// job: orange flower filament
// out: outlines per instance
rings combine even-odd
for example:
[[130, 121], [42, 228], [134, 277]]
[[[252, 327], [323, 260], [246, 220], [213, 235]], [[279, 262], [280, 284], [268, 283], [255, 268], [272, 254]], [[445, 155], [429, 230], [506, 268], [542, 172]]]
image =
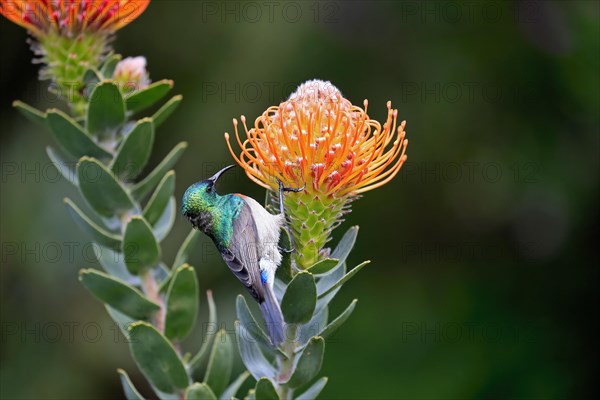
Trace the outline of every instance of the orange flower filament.
[[328, 82], [313, 80], [303, 84], [282, 104], [268, 108], [256, 121], [253, 128], [248, 129], [245, 117], [240, 117], [247, 137], [242, 143], [238, 130], [238, 120], [233, 120], [236, 138], [241, 151], [239, 158], [231, 147], [229, 133], [224, 134], [231, 154], [255, 183], [268, 189], [277, 190], [276, 178], [282, 180], [286, 186], [299, 187], [306, 185], [306, 192], [322, 193], [338, 197], [365, 192], [383, 185], [392, 180], [407, 159], [405, 152], [409, 141], [405, 137], [405, 120], [397, 126], [397, 110], [391, 108], [391, 102], [387, 103], [387, 119], [383, 126], [378, 122], [369, 118], [367, 113], [368, 101], [364, 100], [364, 109], [353, 105], [341, 95], [340, 91]]
[[13, 22], [27, 29], [34, 35], [39, 37], [49, 33], [56, 33], [62, 36], [72, 36], [82, 32], [94, 32], [99, 31], [111, 33], [123, 27], [138, 17], [146, 8], [150, 0], [0, 0], [0, 13]]

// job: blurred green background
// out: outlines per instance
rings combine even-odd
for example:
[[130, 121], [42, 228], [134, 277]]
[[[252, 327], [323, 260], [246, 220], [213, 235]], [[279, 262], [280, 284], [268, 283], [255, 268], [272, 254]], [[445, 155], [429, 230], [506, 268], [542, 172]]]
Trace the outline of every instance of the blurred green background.
[[[243, 114], [252, 120], [268, 107], [285, 99], [297, 85], [312, 77], [331, 81], [356, 105], [369, 98], [369, 116], [380, 120], [386, 116], [385, 101], [390, 100], [407, 122], [409, 160], [395, 180], [355, 202], [352, 213], [335, 233], [333, 242], [352, 224], [362, 227], [350, 264], [367, 259], [374, 261], [338, 294], [333, 312], [341, 311], [354, 297], [360, 300], [352, 319], [328, 342], [322, 374], [330, 377], [323, 399], [404, 398], [452, 399], [579, 398], [590, 393], [597, 340], [593, 326], [598, 274], [598, 203], [600, 79], [600, 9], [597, 1], [451, 1], [310, 1], [278, 2], [152, 1], [146, 13], [119, 33], [113, 47], [124, 56], [146, 55], [152, 79], [170, 78], [184, 98], [181, 108], [158, 130], [152, 167], [180, 140], [191, 144], [176, 168], [178, 197], [188, 185], [232, 162], [222, 134], [233, 129], [231, 119]], [[24, 31], [3, 19], [0, 23], [1, 51], [1, 276], [0, 398], [119, 398], [122, 394], [115, 368], [123, 366], [146, 395], [150, 393], [131, 358], [125, 339], [117, 335], [101, 303], [93, 299], [76, 280], [79, 268], [95, 266], [88, 243], [68, 216], [61, 199], [68, 195], [82, 203], [68, 183], [60, 179], [46, 157], [45, 146], [53, 142], [48, 133], [26, 121], [11, 108], [12, 99], [21, 99], [42, 108], [58, 106], [37, 78]], [[242, 290], [205, 237], [191, 258], [198, 271], [202, 290], [213, 289], [224, 328], [233, 329], [235, 295]], [[238, 171], [223, 178], [221, 192], [242, 192], [261, 200], [265, 193]], [[165, 260], [171, 260], [190, 226], [181, 218], [164, 244]], [[199, 345], [202, 323], [185, 345], [190, 350]], [[202, 297], [200, 322], [206, 320], [206, 303]]]

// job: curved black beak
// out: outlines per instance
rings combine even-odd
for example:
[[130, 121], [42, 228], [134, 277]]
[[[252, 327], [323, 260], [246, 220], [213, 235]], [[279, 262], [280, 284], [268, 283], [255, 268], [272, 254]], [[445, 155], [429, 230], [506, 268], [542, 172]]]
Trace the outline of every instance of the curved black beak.
[[232, 168], [236, 166], [234, 165], [230, 165], [222, 169], [215, 174], [210, 178], [208, 180], [212, 182], [214, 184], [220, 177], [223, 173]]

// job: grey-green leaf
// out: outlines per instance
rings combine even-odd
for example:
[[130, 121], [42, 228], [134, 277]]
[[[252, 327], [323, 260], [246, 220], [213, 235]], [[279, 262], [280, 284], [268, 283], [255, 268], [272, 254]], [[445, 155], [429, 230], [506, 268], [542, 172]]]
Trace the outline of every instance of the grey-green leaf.
[[257, 381], [255, 389], [255, 400], [278, 400], [280, 399], [274, 387], [272, 382], [268, 379], [263, 377]]
[[105, 81], [98, 84], [93, 90], [90, 96], [87, 117], [87, 130], [93, 135], [98, 136], [102, 136], [109, 132], [114, 130], [125, 122], [125, 103], [118, 87], [114, 82], [109, 81]]
[[317, 312], [316, 310], [310, 321], [307, 323], [299, 326], [297, 338], [300, 346], [305, 345], [312, 337], [320, 335], [321, 331], [324, 330], [327, 325], [328, 319], [328, 307], [323, 307]]
[[171, 169], [187, 147], [187, 142], [181, 142], [172, 149], [170, 153], [166, 156], [158, 166], [154, 168], [152, 172], [141, 181], [135, 184], [132, 188], [132, 195], [136, 200], [140, 200], [159, 184], [164, 175]]
[[176, 255], [175, 260], [172, 267], [174, 269], [178, 267], [188, 261], [189, 252], [190, 252], [197, 240], [200, 236], [200, 230], [192, 229], [180, 247]]
[[80, 271], [79, 279], [86, 288], [97, 298], [120, 312], [137, 319], [144, 319], [151, 315], [160, 309], [159, 305], [151, 301], [143, 295], [140, 291], [120, 280], [102, 272], [91, 269], [85, 269]]
[[178, 95], [173, 97], [162, 106], [152, 117], [154, 121], [155, 127], [156, 128], [162, 124], [175, 110], [181, 102], [184, 96]]
[[340, 241], [338, 245], [331, 255], [331, 258], [338, 259], [339, 263], [343, 263], [353, 248], [358, 234], [359, 226], [354, 226], [349, 228]]
[[229, 338], [224, 330], [220, 330], [217, 334], [214, 341], [212, 350], [204, 379], [204, 380], [212, 389], [214, 393], [218, 396], [226, 389], [230, 379], [233, 366], [234, 356], [233, 347]]
[[339, 260], [330, 258], [326, 258], [316, 263], [312, 266], [306, 270], [314, 275], [318, 275], [325, 274], [331, 271], [334, 267], [338, 265]]
[[13, 102], [13, 106], [24, 116], [30, 121], [38, 124], [45, 125], [46, 121], [46, 117], [43, 112], [21, 101], [17, 100]]
[[92, 246], [93, 248], [94, 254], [97, 260], [103, 268], [108, 274], [121, 280], [130, 285], [140, 286], [140, 278], [130, 273], [127, 268], [124, 261], [124, 255], [119, 252], [94, 242]]
[[252, 314], [245, 299], [242, 295], [238, 295], [236, 301], [236, 311], [237, 317], [240, 323], [244, 327], [246, 332], [250, 335], [250, 338], [258, 343], [267, 353], [273, 354], [273, 347], [265, 333]]
[[189, 364], [192, 371], [194, 371], [200, 367], [203, 363], [205, 359], [208, 354], [212, 341], [217, 331], [217, 315], [216, 306], [213, 299], [212, 293], [209, 289], [207, 292], [207, 299], [209, 311], [209, 316], [206, 335], [203, 339], [201, 347], [195, 356], [190, 360]]
[[75, 169], [69, 166], [67, 162], [50, 146], [47, 146], [46, 149], [47, 154], [56, 169], [60, 172], [61, 176], [75, 186], [78, 186], [78, 182]]
[[[288, 252], [284, 252], [282, 255], [282, 260], [280, 265], [276, 272], [276, 276], [282, 281], [288, 284], [292, 279], [292, 254]], [[281, 229], [280, 237], [279, 246], [284, 249], [290, 249], [293, 242], [287, 229]], [[267, 194], [267, 200], [269, 195]]]
[[136, 123], [136, 124], [129, 134], [125, 137], [118, 149], [116, 156], [111, 166], [113, 173], [122, 180], [129, 180], [133, 179], [140, 174], [147, 163], [149, 159], [154, 141], [154, 127], [151, 118], [144, 118]]
[[310, 382], [319, 372], [321, 368], [324, 352], [325, 344], [323, 338], [319, 337], [313, 337], [308, 343], [301, 355], [294, 372], [288, 383], [289, 387], [296, 388]]
[[172, 345], [167, 339], [150, 324], [143, 322], [138, 322], [129, 327], [130, 345], [133, 357], [145, 377], [159, 390], [166, 393], [175, 393], [178, 389], [182, 389], [187, 387], [189, 383], [189, 378], [182, 362]]
[[244, 371], [226, 388], [224, 392], [220, 395], [219, 400], [230, 400], [235, 397], [240, 388], [248, 378], [251, 375], [246, 371]]
[[112, 157], [110, 153], [100, 147], [78, 123], [61, 111], [56, 109], [52, 109], [47, 112], [46, 119], [48, 126], [56, 141], [64, 151], [76, 158], [87, 156], [102, 159], [109, 159]]
[[87, 157], [82, 157], [77, 166], [77, 175], [80, 189], [83, 196], [91, 207], [99, 214], [106, 217], [117, 215], [136, 207], [126, 190], [114, 176], [102, 163], [95, 159]]
[[205, 383], [195, 383], [186, 390], [185, 395], [185, 400], [216, 400], [217, 398], [214, 393], [209, 386]]
[[338, 329], [342, 324], [346, 322], [354, 310], [358, 299], [354, 299], [346, 309], [335, 319], [326, 326], [322, 331], [320, 335], [324, 338], [326, 338]]
[[147, 222], [140, 217], [133, 217], [126, 226], [123, 242], [123, 252], [126, 266], [131, 274], [138, 274], [147, 268], [152, 267], [158, 263], [160, 259], [160, 249], [151, 229]]
[[104, 305], [108, 313], [118, 327], [120, 331], [123, 335], [126, 340], [129, 340], [129, 328], [135, 323], [140, 320], [132, 318], [131, 317], [116, 310], [108, 305]]
[[163, 239], [167, 236], [171, 229], [174, 224], [177, 214], [177, 207], [175, 197], [171, 196], [168, 201], [166, 207], [156, 223], [154, 224], [153, 229], [154, 234], [156, 238], [160, 243]]
[[265, 357], [261, 351], [258, 345], [250, 336], [246, 329], [236, 320], [235, 326], [239, 352], [245, 366], [255, 379], [260, 379], [261, 377], [274, 378], [276, 374], [275, 369]]
[[327, 383], [328, 379], [327, 377], [323, 377], [318, 380], [312, 385], [304, 392], [296, 397], [296, 400], [312, 400], [316, 399]]
[[153, 105], [167, 94], [173, 88], [173, 81], [169, 80], [162, 80], [153, 83], [146, 88], [135, 91], [126, 97], [126, 102], [127, 110], [134, 113], [138, 112]]
[[70, 215], [82, 230], [89, 234], [92, 238], [102, 245], [114, 249], [119, 249], [121, 246], [122, 238], [119, 236], [109, 232], [100, 227], [93, 221], [78, 207], [69, 199], [65, 197], [64, 201], [67, 206]]
[[123, 57], [119, 54], [112, 54], [106, 58], [101, 68], [101, 73], [106, 79], [110, 79], [113, 78], [114, 73], [116, 66], [121, 59]]
[[127, 373], [122, 369], [118, 369], [117, 371], [120, 376], [121, 384], [122, 384], [125, 397], [128, 400], [144, 400], [143, 396], [140, 394], [131, 381]]
[[285, 321], [289, 323], [300, 324], [308, 322], [312, 317], [316, 304], [317, 291], [313, 275], [307, 272], [301, 272], [295, 276], [288, 286], [281, 303], [281, 308]]
[[198, 311], [198, 286], [196, 274], [194, 268], [186, 264], [184, 264], [176, 270], [174, 275], [171, 279], [166, 298], [166, 308], [165, 335], [172, 340], [180, 340], [186, 337], [195, 325]]
[[321, 298], [325, 296], [331, 292], [339, 288], [350, 279], [355, 275], [365, 266], [371, 262], [368, 259], [351, 270], [329, 288], [323, 292], [318, 294], [318, 297]]
[[151, 225], [155, 225], [163, 213], [168, 204], [170, 197], [173, 195], [175, 187], [175, 171], [169, 171], [160, 182], [147, 204], [143, 212], [143, 214], [146, 219]]

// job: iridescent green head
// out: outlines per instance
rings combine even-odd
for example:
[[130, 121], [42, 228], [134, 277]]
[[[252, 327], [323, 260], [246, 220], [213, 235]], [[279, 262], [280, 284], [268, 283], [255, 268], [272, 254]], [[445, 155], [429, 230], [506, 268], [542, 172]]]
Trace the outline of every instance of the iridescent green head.
[[216, 182], [223, 173], [235, 165], [231, 165], [222, 169], [209, 179], [195, 183], [188, 188], [184, 194], [182, 201], [181, 211], [182, 215], [186, 217], [194, 227], [206, 233], [212, 229], [214, 218], [214, 214], [220, 212], [216, 208], [220, 203], [221, 196], [216, 193], [215, 186]]

